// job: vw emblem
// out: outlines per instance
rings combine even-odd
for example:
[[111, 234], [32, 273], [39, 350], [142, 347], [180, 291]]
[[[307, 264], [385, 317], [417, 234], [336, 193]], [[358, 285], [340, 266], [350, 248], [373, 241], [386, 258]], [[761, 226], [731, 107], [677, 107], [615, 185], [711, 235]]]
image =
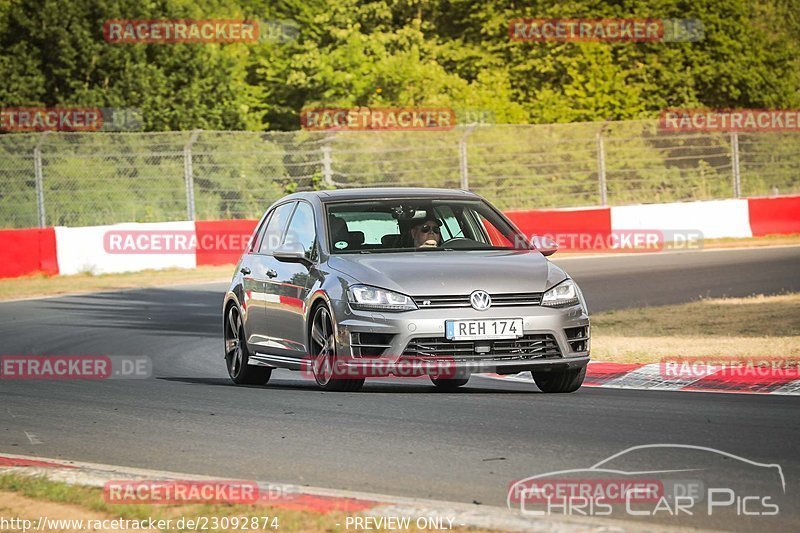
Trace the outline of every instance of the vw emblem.
[[470, 302], [472, 307], [476, 310], [482, 311], [488, 309], [491, 305], [491, 299], [490, 295], [486, 292], [482, 290], [478, 290], [471, 293], [470, 298]]

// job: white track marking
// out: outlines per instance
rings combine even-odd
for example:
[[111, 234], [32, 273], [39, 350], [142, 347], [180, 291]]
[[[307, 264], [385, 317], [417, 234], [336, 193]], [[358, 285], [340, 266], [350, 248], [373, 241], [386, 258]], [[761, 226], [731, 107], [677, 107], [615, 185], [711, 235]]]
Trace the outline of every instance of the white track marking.
[[34, 445], [43, 444], [43, 442], [34, 434], [26, 431], [24, 432], [30, 443], [30, 444]]
[[684, 254], [705, 253], [711, 253], [731, 251], [746, 251], [769, 250], [800, 247], [798, 244], [786, 244], [782, 245], [762, 246], [747, 247], [747, 246], [724, 248], [712, 248], [692, 250], [670, 250], [650, 252], [640, 252], [598, 253], [594, 254], [590, 253], [582, 253], [576, 252], [574, 256], [569, 252], [563, 252], [558, 257], [552, 256], [549, 259], [554, 262], [566, 260], [576, 260], [619, 257], [628, 258], [640, 256], [649, 257], [663, 255], [667, 256]]
[[[403, 497], [390, 495], [258, 481], [258, 485], [264, 489], [280, 486], [295, 494], [307, 494], [333, 498], [345, 498], [374, 502], [375, 506], [358, 512], [361, 516], [406, 516], [413, 519], [421, 516], [432, 517], [448, 517], [453, 519], [453, 524], [469, 527], [510, 531], [552, 533], [575, 533], [636, 532], [648, 529], [642, 522], [591, 517], [529, 516], [501, 507]], [[0, 474], [7, 472], [22, 475], [39, 476], [73, 485], [103, 487], [108, 481], [121, 479], [188, 480], [221, 480], [215, 477], [63, 460], [0, 453], [0, 457], [49, 462], [73, 468], [36, 467], [0, 467]], [[683, 532], [687, 529], [664, 526], [657, 531], [670, 532]]]

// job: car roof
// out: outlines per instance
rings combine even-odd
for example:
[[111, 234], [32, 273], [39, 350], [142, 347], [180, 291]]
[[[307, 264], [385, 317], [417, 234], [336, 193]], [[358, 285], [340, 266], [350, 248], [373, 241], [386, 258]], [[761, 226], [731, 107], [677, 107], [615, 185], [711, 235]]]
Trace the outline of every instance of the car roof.
[[401, 187], [376, 187], [374, 188], [359, 188], [326, 190], [296, 193], [290, 196], [297, 198], [316, 196], [320, 201], [325, 202], [344, 200], [364, 200], [384, 198], [415, 198], [438, 199], [480, 199], [480, 197], [472, 192], [456, 189]]

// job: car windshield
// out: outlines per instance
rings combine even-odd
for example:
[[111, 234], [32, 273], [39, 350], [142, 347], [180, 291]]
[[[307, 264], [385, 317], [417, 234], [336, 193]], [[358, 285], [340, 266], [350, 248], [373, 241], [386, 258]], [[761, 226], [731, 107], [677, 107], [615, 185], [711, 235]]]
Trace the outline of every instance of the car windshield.
[[480, 200], [383, 199], [374, 200], [327, 203], [328, 235], [332, 254], [465, 250], [531, 248], [524, 236], [516, 232], [508, 222], [485, 202]]

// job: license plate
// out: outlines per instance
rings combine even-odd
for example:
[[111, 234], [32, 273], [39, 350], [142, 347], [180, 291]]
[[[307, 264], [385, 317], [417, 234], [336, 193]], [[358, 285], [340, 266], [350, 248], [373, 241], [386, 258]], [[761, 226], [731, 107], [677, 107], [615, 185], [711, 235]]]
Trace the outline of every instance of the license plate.
[[496, 339], [514, 339], [523, 336], [523, 319], [519, 318], [514, 318], [510, 319], [481, 319], [459, 320], [446, 320], [445, 327], [446, 338], [450, 340], [473, 340]]

